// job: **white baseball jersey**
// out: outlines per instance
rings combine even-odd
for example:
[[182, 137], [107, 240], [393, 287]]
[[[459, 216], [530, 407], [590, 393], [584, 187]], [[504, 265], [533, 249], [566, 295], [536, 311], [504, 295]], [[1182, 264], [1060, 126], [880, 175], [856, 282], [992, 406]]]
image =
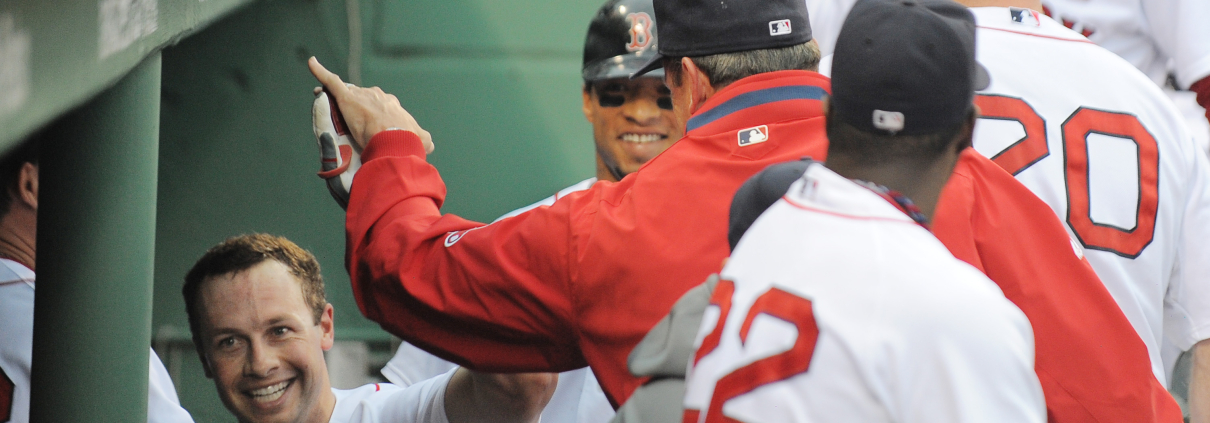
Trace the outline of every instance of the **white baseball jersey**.
[[990, 72], [991, 85], [976, 98], [983, 115], [976, 128], [974, 147], [998, 163], [1054, 209], [1073, 237], [1083, 245], [1086, 257], [1148, 347], [1156, 377], [1165, 384], [1168, 378], [1159, 353], [1164, 337], [1183, 350], [1210, 336], [1210, 211], [1210, 165], [1191, 140], [1176, 111], [1156, 85], [1126, 61], [1044, 15], [1027, 9], [973, 8], [978, 23], [976, 57]]
[[725, 268], [697, 338], [698, 350], [687, 379], [686, 421], [722, 422], [724, 417], [747, 422], [1045, 422], [1046, 414], [1042, 390], [1034, 372], [1033, 335], [1027, 318], [979, 271], [953, 257], [935, 237], [882, 196], [815, 163], [791, 187], [786, 195], [757, 219], [738, 244]]
[[[24, 265], [8, 259], [0, 259], [0, 323], [0, 369], [3, 373], [0, 378], [0, 422], [24, 423], [29, 421], [30, 386], [34, 307], [35, 273]], [[155, 352], [151, 350], [149, 360], [148, 422], [159, 423], [192, 423], [192, 418], [180, 405], [174, 386], [166, 370]]]
[[350, 390], [331, 389], [336, 397], [336, 403], [329, 423], [449, 423], [445, 410], [445, 392], [454, 372], [454, 368], [440, 375], [410, 386], [404, 387], [383, 383], [369, 384]]
[[[605, 423], [614, 417], [615, 411], [605, 396], [596, 378], [588, 367], [560, 373], [555, 392], [542, 413], [541, 418], [543, 422], [560, 423], [566, 422], [591, 423]], [[395, 355], [380, 372], [389, 380], [401, 386], [405, 386], [427, 379], [456, 367], [453, 363], [443, 360], [405, 342], [400, 346]], [[587, 189], [598, 180], [594, 177], [582, 181], [559, 191], [554, 195], [535, 203], [508, 213], [500, 217], [497, 221], [520, 214], [533, 208], [552, 205], [558, 199], [575, 192]]]

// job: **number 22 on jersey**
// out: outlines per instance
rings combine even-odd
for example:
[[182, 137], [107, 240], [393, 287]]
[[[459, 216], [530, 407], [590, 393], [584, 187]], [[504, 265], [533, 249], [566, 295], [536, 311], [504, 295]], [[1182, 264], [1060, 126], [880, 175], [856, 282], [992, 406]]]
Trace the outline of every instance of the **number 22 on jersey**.
[[[1137, 257], [1153, 241], [1159, 200], [1159, 152], [1157, 142], [1136, 116], [1130, 114], [1079, 107], [1069, 115], [1061, 125], [1067, 207], [1066, 221], [1085, 248], [1106, 251], [1131, 259]], [[1138, 164], [1138, 200], [1134, 214], [1135, 227], [1125, 228], [1094, 221], [1092, 217], [1089, 163], [1089, 135], [1097, 134], [1131, 140], [1136, 147]], [[1028, 102], [1020, 98], [998, 95], [979, 94], [975, 98], [983, 119], [1017, 121], [1024, 129], [1026, 135], [990, 159], [1011, 174], [1016, 175], [1050, 155], [1045, 121]]]
[[[763, 385], [783, 380], [807, 371], [818, 339], [819, 331], [814, 318], [811, 301], [774, 287], [772, 287], [757, 298], [748, 311], [739, 330], [740, 345], [747, 345], [749, 332], [756, 317], [762, 314], [784, 321], [794, 326], [797, 331], [796, 339], [790, 348], [774, 355], [759, 359], [735, 370], [717, 380], [704, 421], [708, 423], [723, 422], [731, 423], [740, 421], [724, 415], [722, 409], [724, 404], [731, 399], [749, 392]], [[712, 353], [720, 344], [726, 320], [730, 312], [735, 287], [733, 282], [722, 279], [712, 295], [711, 304], [720, 308], [718, 320], [711, 333], [705, 337], [694, 358], [695, 365], [704, 357]], [[683, 423], [697, 423], [701, 416], [701, 410], [686, 409], [684, 414]]]

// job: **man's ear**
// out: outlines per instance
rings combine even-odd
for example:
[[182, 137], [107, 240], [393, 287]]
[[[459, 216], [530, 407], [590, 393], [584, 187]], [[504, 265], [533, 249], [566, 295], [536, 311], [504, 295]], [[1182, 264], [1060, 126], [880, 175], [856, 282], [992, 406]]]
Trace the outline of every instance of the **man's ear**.
[[25, 162], [19, 172], [16, 197], [35, 211], [38, 209], [38, 192], [39, 190], [38, 165]]
[[682, 57], [681, 61], [682, 71], [682, 83], [686, 84], [692, 99], [690, 112], [695, 113], [715, 91], [708, 76], [688, 57]]
[[326, 304], [320, 320], [319, 325], [322, 332], [321, 347], [323, 351], [328, 351], [333, 347], [334, 341], [334, 308], [330, 303]]

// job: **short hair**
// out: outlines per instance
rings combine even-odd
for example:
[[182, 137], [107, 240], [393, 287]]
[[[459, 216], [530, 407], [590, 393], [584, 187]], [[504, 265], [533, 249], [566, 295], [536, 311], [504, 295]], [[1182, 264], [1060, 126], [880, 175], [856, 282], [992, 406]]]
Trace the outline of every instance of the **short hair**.
[[[816, 43], [809, 42], [783, 47], [751, 50], [694, 57], [689, 57], [709, 79], [711, 85], [718, 89], [744, 78], [758, 74], [784, 70], [817, 70], [822, 55]], [[680, 84], [681, 74], [681, 57], [664, 57], [663, 62], [665, 72], [674, 83]]]
[[0, 196], [0, 216], [6, 216], [11, 208], [13, 199], [10, 193], [19, 190], [20, 173], [24, 163], [31, 163], [35, 165], [39, 164], [39, 148], [41, 135], [34, 135], [13, 148], [0, 157], [0, 185], [5, 190]]
[[[940, 156], [969, 121], [968, 118], [956, 125], [931, 134], [917, 135], [895, 135], [866, 132], [842, 121], [829, 113], [826, 119], [826, 132], [829, 142], [829, 156], [839, 153], [861, 165], [882, 165], [893, 161], [910, 160], [931, 160]], [[968, 113], [972, 115], [976, 113], [973, 106]]]
[[201, 287], [210, 278], [247, 270], [267, 260], [274, 260], [286, 266], [299, 283], [303, 298], [312, 312], [314, 324], [319, 323], [327, 304], [319, 263], [312, 254], [285, 238], [272, 235], [255, 233], [232, 237], [211, 248], [198, 260], [185, 277], [185, 283], [182, 289], [189, 323], [195, 345], [200, 349], [202, 345], [199, 330], [200, 311], [199, 307]]

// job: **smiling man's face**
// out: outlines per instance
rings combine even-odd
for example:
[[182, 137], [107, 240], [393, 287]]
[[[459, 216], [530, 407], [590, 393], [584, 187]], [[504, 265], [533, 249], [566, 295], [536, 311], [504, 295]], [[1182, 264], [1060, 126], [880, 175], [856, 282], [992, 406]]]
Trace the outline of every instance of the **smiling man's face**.
[[621, 78], [592, 82], [589, 90], [584, 93], [584, 114], [593, 126], [598, 162], [598, 178], [613, 180], [638, 170], [642, 165], [662, 152], [683, 136], [683, 130], [675, 125], [669, 92], [660, 78], [645, 77], [632, 80]]
[[243, 422], [327, 422], [335, 406], [335, 395], [331, 392], [323, 351], [331, 348], [334, 338], [331, 304], [326, 305], [318, 324], [304, 299], [300, 284], [286, 266], [271, 258], [246, 270], [210, 278], [200, 287], [201, 345], [208, 376], [213, 378], [220, 396], [227, 408]]

